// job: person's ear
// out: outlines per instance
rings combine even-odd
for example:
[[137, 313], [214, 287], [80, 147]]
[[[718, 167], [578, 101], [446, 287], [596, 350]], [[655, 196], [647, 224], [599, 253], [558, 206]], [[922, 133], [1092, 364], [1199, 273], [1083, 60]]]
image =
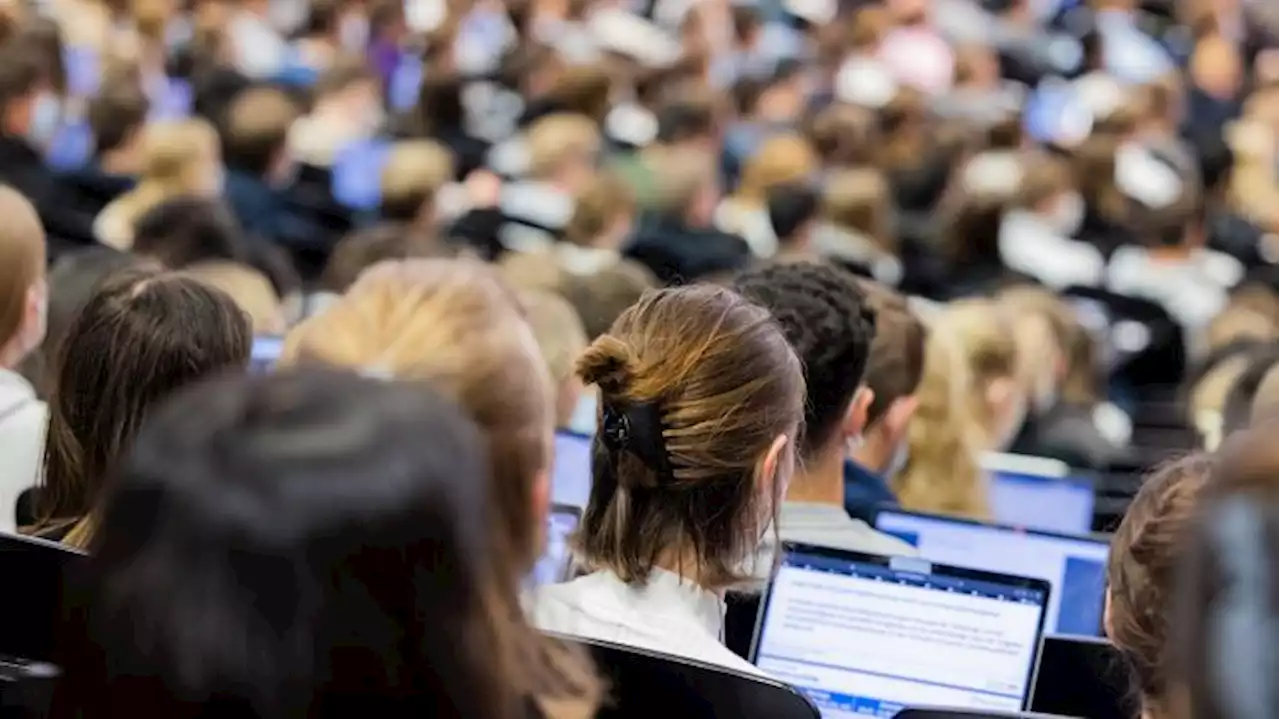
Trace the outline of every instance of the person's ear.
[[869, 409], [875, 397], [874, 391], [864, 385], [860, 385], [853, 397], [844, 420], [842, 435], [847, 439], [861, 436], [867, 428]]
[[1105, 636], [1109, 640], [1114, 640], [1114, 634], [1112, 614], [1112, 596], [1109, 586], [1104, 595], [1103, 627]]
[[919, 400], [914, 394], [896, 398], [887, 409], [881, 422], [895, 443], [905, 434], [910, 422], [919, 406]]
[[[775, 439], [761, 462], [760, 473], [762, 485], [761, 489], [771, 497], [785, 497], [790, 480], [794, 470], [794, 466], [787, 466], [794, 463], [794, 458], [788, 450], [789, 441], [787, 435], [781, 433]], [[779, 482], [782, 486], [773, 486]]]
[[534, 522], [534, 530], [537, 543], [536, 546], [542, 547], [545, 540], [544, 534], [551, 503], [551, 485], [550, 472], [546, 469], [542, 469], [535, 474], [531, 491], [531, 509]]

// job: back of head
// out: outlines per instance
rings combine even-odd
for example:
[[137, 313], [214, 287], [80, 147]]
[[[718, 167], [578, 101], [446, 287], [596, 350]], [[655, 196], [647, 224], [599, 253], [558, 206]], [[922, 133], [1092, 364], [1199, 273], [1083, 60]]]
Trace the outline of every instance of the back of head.
[[25, 197], [7, 186], [0, 185], [0, 215], [6, 219], [0, 226], [0, 368], [14, 367], [43, 340], [44, 326], [43, 308], [46, 291], [44, 282], [45, 268], [45, 233], [35, 209]]
[[403, 221], [414, 221], [430, 210], [437, 194], [454, 177], [454, 161], [448, 149], [436, 142], [428, 140], [402, 141], [393, 145], [381, 175], [381, 198], [380, 213], [384, 219]]
[[589, 340], [606, 333], [619, 316], [648, 290], [657, 287], [657, 281], [647, 269], [635, 262], [623, 261], [591, 274], [566, 277], [558, 289], [574, 307], [583, 323]]
[[225, 293], [230, 296], [248, 317], [254, 335], [282, 335], [287, 328], [280, 300], [267, 277], [255, 269], [239, 263], [223, 261], [213, 261], [193, 264], [187, 267], [183, 273]]
[[549, 179], [557, 172], [570, 163], [583, 161], [593, 165], [600, 148], [601, 139], [598, 127], [588, 116], [573, 114], [552, 114], [538, 120], [527, 130], [526, 137], [529, 159], [529, 176], [535, 179]]
[[218, 151], [219, 141], [213, 127], [203, 120], [157, 121], [145, 126], [142, 136], [142, 181], [161, 186], [173, 194], [183, 194], [205, 189], [198, 184], [204, 179], [195, 175], [202, 165], [213, 160]]
[[366, 269], [385, 261], [418, 258], [446, 258], [455, 255], [454, 249], [434, 235], [419, 231], [400, 223], [385, 223], [357, 231], [344, 237], [334, 248], [325, 266], [320, 283], [327, 292], [344, 293]]
[[1178, 561], [1185, 535], [1191, 528], [1206, 483], [1215, 466], [1215, 458], [1204, 454], [1195, 454], [1162, 466], [1146, 479], [1114, 535], [1108, 566], [1108, 599], [1105, 623], [1108, 636], [1125, 657], [1144, 707], [1144, 716], [1168, 716], [1169, 707], [1163, 705], [1169, 674], [1169, 611], [1172, 605]]
[[748, 161], [736, 196], [746, 202], [763, 204], [770, 190], [781, 185], [807, 181], [818, 168], [817, 158], [813, 149], [804, 138], [796, 135], [777, 135], [764, 141]]
[[[109, 275], [80, 310], [60, 343], [45, 454], [45, 469], [40, 496], [40, 526], [84, 518], [95, 504], [99, 490], [114, 473], [144, 419], [156, 403], [178, 389], [224, 370], [243, 369], [249, 359], [251, 336], [248, 320], [230, 297], [195, 280], [149, 268], [136, 268]], [[77, 538], [81, 545], [88, 535]]]
[[822, 202], [822, 213], [825, 220], [841, 230], [855, 232], [864, 236], [882, 250], [893, 252], [896, 248], [896, 240], [891, 231], [892, 200], [888, 183], [879, 171], [867, 168], [836, 171], [826, 182]]
[[1274, 417], [1228, 439], [1211, 479], [1200, 500], [1198, 516], [1187, 530], [1179, 555], [1175, 598], [1169, 624], [1168, 650], [1171, 666], [1165, 687], [1171, 703], [1196, 719], [1260, 719], [1277, 713], [1277, 593], [1277, 477], [1280, 473], [1276, 441], [1277, 427]]
[[453, 717], [512, 717], [526, 698], [515, 694], [490, 654], [499, 649], [495, 618], [482, 615], [489, 541], [483, 529], [489, 521], [482, 437], [459, 409], [424, 386], [391, 383], [332, 372], [309, 372], [220, 379], [189, 391], [158, 409], [140, 433], [102, 514], [102, 531], [94, 547], [92, 595], [86, 602], [86, 637], [94, 649], [66, 652], [67, 681], [59, 696], [85, 716], [114, 716], [126, 706], [155, 716], [340, 716], [358, 706], [398, 718], [442, 711]]
[[876, 318], [869, 308], [865, 295], [851, 276], [829, 265], [795, 263], [775, 265], [746, 272], [735, 280], [733, 288], [745, 297], [768, 310], [779, 324], [803, 366], [807, 398], [805, 405], [805, 433], [799, 459], [807, 463], [820, 459], [834, 441], [845, 437], [844, 424], [856, 391], [862, 382], [872, 338], [876, 333]]
[[866, 297], [867, 305], [875, 315], [875, 332], [871, 343], [863, 382], [874, 394], [868, 410], [866, 423], [868, 428], [875, 426], [895, 402], [915, 394], [923, 376], [926, 341], [926, 331], [922, 322], [912, 311], [903, 296], [873, 281], [858, 279], [858, 283]]
[[[596, 339], [579, 360], [578, 372], [585, 383], [599, 387], [602, 416], [593, 468], [594, 481], [580, 532], [580, 551], [587, 564], [612, 571], [624, 582], [643, 584], [659, 563], [716, 590], [734, 582], [742, 560], [753, 552], [791, 471], [792, 449], [803, 421], [804, 385], [800, 364], [784, 336], [766, 310], [725, 289], [707, 285], [694, 286], [649, 292], [617, 319], [610, 332]], [[767, 468], [766, 455], [779, 455], [773, 468]]]
[[150, 208], [138, 218], [135, 228], [132, 252], [155, 260], [170, 268], [179, 269], [199, 262], [220, 261], [246, 261], [249, 257], [250, 251], [238, 220], [227, 206], [216, 200], [186, 195], [167, 200]]
[[615, 173], [603, 172], [598, 174], [594, 182], [576, 196], [574, 210], [564, 230], [565, 241], [579, 246], [617, 249], [626, 241], [634, 211], [635, 199], [628, 184]]
[[808, 129], [809, 140], [825, 166], [839, 168], [850, 168], [869, 165], [875, 159], [875, 150], [879, 137], [877, 121], [874, 112], [866, 108], [845, 104], [835, 104], [821, 111], [813, 120]]
[[235, 96], [223, 117], [224, 150], [227, 167], [261, 177], [265, 176], [281, 158], [287, 144], [289, 129], [299, 115], [299, 109], [293, 99], [281, 89], [263, 86], [246, 89]]
[[117, 81], [105, 84], [100, 91], [88, 104], [87, 119], [95, 141], [94, 150], [97, 156], [120, 149], [141, 132], [145, 124], [149, 110], [149, 101], [139, 82], [134, 78], [123, 78]]
[[766, 195], [766, 206], [772, 228], [781, 246], [786, 247], [802, 240], [806, 228], [810, 227], [818, 215], [820, 203], [818, 192], [812, 187], [803, 183], [793, 183], [772, 188]]
[[287, 336], [281, 359], [282, 365], [319, 363], [387, 373], [396, 377], [428, 380], [459, 401], [486, 434], [490, 444], [494, 491], [501, 521], [494, 524], [514, 573], [528, 568], [538, 553], [535, 540], [540, 530], [533, 515], [534, 478], [549, 466], [549, 445], [553, 422], [553, 403], [550, 376], [515, 295], [499, 278], [494, 268], [468, 260], [410, 260], [383, 263], [370, 268], [334, 304], [295, 327]]
[[555, 388], [555, 418], [557, 428], [569, 425], [577, 406], [581, 390], [581, 384], [574, 371], [577, 358], [585, 348], [588, 342], [582, 323], [572, 305], [558, 295], [548, 292], [521, 292], [520, 297], [527, 319], [550, 372]]

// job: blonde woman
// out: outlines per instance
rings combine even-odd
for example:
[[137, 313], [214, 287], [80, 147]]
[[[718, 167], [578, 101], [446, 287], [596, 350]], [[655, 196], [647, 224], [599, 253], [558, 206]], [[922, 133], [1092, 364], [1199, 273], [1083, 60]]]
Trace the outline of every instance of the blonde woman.
[[914, 510], [977, 518], [989, 517], [987, 483], [977, 461], [981, 452], [1005, 448], [1021, 426], [1027, 407], [1027, 398], [1018, 376], [1018, 355], [1012, 325], [993, 302], [974, 300], [952, 303], [928, 320], [929, 328], [923, 377], [916, 395], [920, 404], [908, 430], [908, 462], [892, 482], [903, 506]]
[[100, 242], [120, 250], [132, 248], [137, 221], [148, 211], [168, 200], [181, 196], [216, 197], [222, 193], [223, 177], [219, 140], [213, 127], [205, 120], [192, 119], [151, 123], [144, 128], [141, 140], [142, 172], [136, 187], [107, 206], [94, 222], [94, 234]]
[[530, 700], [537, 700], [546, 717], [592, 716], [598, 686], [586, 665], [558, 644], [537, 634], [523, 621], [517, 590], [541, 552], [550, 493], [549, 473], [556, 408], [552, 380], [516, 294], [501, 281], [495, 269], [481, 263], [464, 260], [413, 260], [378, 264], [366, 271], [344, 295], [322, 312], [299, 324], [286, 338], [281, 365], [324, 364], [348, 367], [373, 375], [427, 381], [458, 401], [485, 434], [489, 447], [491, 501], [495, 504], [497, 520], [488, 528], [495, 559], [490, 592], [486, 592], [490, 615], [510, 617], [504, 651], [493, 659]]
[[736, 192], [721, 202], [715, 211], [714, 223], [718, 229], [741, 236], [758, 258], [767, 259], [773, 257], [778, 248], [778, 240], [771, 225], [767, 205], [767, 197], [770, 190], [785, 185], [807, 181], [819, 168], [819, 160], [812, 146], [802, 137], [795, 135], [779, 135], [766, 140], [748, 162], [744, 170], [742, 180]]

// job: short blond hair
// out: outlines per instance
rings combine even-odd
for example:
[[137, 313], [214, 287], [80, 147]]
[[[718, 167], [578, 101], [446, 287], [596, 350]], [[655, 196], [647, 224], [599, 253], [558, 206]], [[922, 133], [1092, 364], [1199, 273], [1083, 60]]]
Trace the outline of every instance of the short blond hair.
[[250, 319], [252, 329], [255, 335], [281, 335], [287, 330], [284, 313], [280, 300], [268, 278], [256, 269], [239, 263], [227, 261], [209, 261], [192, 264], [183, 269], [181, 273], [222, 291], [231, 297]]
[[572, 158], [590, 156], [599, 152], [601, 145], [601, 135], [596, 125], [588, 116], [566, 113], [558, 113], [542, 118], [533, 123], [526, 133], [525, 140], [528, 151], [528, 174], [535, 179], [547, 179]]
[[301, 113], [298, 106], [284, 91], [270, 87], [254, 87], [239, 93], [231, 102], [226, 114], [225, 154], [228, 164], [259, 174], [265, 174], [280, 152], [286, 147], [291, 126]]
[[0, 224], [0, 348], [4, 348], [22, 326], [28, 304], [28, 292], [44, 277], [46, 262], [45, 234], [36, 210], [24, 196], [8, 186], [0, 185], [0, 212], [6, 220]]
[[747, 162], [736, 196], [744, 201], [763, 203], [769, 191], [780, 186], [806, 181], [819, 167], [816, 152], [805, 138], [793, 134], [780, 134], [765, 140]]
[[882, 173], [872, 168], [858, 168], [838, 171], [832, 174], [825, 186], [822, 198], [822, 216], [826, 221], [839, 228], [856, 231], [868, 237], [882, 250], [892, 252], [896, 249], [896, 243], [890, 229], [892, 202], [889, 185]]
[[611, 224], [620, 218], [634, 213], [635, 207], [634, 197], [627, 183], [615, 174], [605, 172], [599, 174], [594, 182], [577, 196], [574, 211], [564, 231], [566, 241], [579, 246], [592, 246], [598, 238], [610, 228]]
[[381, 174], [381, 203], [383, 215], [392, 219], [409, 220], [414, 218], [423, 206], [432, 202], [439, 190], [453, 179], [455, 171], [453, 158], [448, 149], [439, 143], [431, 140], [411, 140], [394, 143]]

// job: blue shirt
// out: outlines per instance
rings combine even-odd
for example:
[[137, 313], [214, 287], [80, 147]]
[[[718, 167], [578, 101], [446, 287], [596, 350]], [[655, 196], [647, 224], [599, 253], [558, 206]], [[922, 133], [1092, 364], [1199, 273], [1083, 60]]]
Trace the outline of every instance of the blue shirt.
[[898, 500], [889, 487], [885, 478], [854, 461], [846, 459], [844, 465], [845, 499], [845, 511], [853, 518], [862, 520], [873, 526], [876, 513], [881, 509], [899, 507]]

